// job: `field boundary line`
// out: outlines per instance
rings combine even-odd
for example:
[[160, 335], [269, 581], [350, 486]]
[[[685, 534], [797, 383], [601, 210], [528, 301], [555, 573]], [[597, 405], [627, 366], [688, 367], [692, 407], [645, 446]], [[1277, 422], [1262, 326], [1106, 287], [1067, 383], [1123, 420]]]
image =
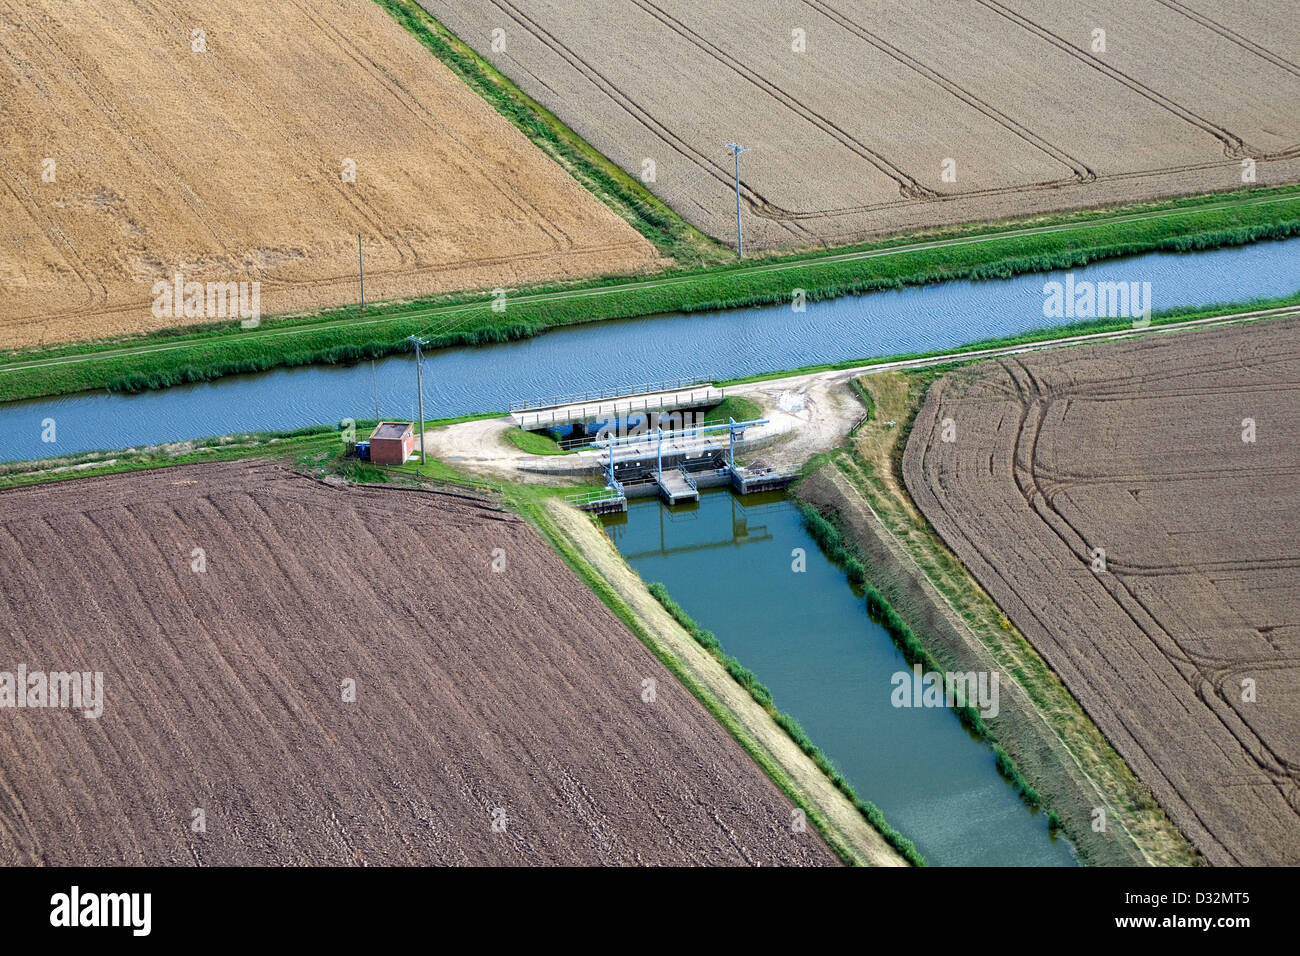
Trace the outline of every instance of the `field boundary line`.
[[[1155, 865], [1146, 848], [1129, 827], [1127, 819], [1116, 811], [1113, 803], [1106, 795], [1098, 781], [1086, 770], [1071, 745], [1051, 723], [1028, 691], [1020, 683], [1011, 671], [999, 658], [999, 654], [984, 641], [942, 590], [938, 588], [917, 561], [913, 553], [881, 518], [874, 506], [849, 480], [849, 487], [844, 493], [854, 493], [871, 516], [877, 528], [887, 536], [893, 552], [904, 560], [918, 579], [925, 582], [925, 590], [949, 612], [945, 616], [996, 663], [1016, 685], [1027, 703], [1027, 709], [1069, 757], [1083, 779], [1087, 781], [1098, 799], [1119, 822], [1122, 828], [1147, 865]], [[1037, 657], [1041, 658], [1022, 634], [1015, 628], [1014, 635]], [[844, 466], [837, 461], [831, 461], [837, 473], [843, 471]], [[1051, 673], [1056, 673], [1043, 661], [1043, 666]], [[939, 543], [947, 550], [947, 544], [938, 539]], [[997, 602], [985, 593], [995, 607]], [[1092, 723], [1080, 706], [1079, 711]], [[991, 742], [997, 742], [996, 736], [990, 735]], [[859, 468], [854, 461], [851, 466]]]
[[[715, 275], [754, 276], [776, 274], [840, 263], [849, 263], [937, 249], [961, 247], [999, 241], [1166, 219], [1205, 212], [1300, 202], [1300, 194], [1294, 194], [1122, 215], [1076, 223], [1059, 223], [942, 239], [912, 242], [883, 248], [815, 255], [717, 272], [709, 271], [687, 275], [609, 283], [588, 288], [542, 293], [524, 293], [510, 300], [515, 306], [602, 297], [630, 292], [688, 286]], [[358, 318], [333, 320], [277, 329], [273, 325], [239, 336], [240, 341], [269, 340], [288, 336], [360, 328], [400, 321], [438, 318], [489, 309], [490, 297], [480, 300], [367, 319]], [[120, 347], [41, 360], [20, 359], [0, 364], [0, 373], [86, 363], [224, 343], [223, 337], [206, 336], [172, 343], [131, 347]]]

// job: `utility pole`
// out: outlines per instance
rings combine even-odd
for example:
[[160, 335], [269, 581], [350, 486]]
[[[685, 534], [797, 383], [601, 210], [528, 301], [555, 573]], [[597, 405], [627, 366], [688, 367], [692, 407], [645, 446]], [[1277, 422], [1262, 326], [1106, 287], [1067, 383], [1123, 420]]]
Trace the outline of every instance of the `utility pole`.
[[417, 376], [418, 408], [420, 431], [420, 457], [422, 466], [426, 464], [425, 437], [425, 425], [423, 407], [422, 372], [422, 346], [427, 345], [427, 341], [421, 339], [413, 335], [408, 338], [415, 348], [417, 363]]
[[364, 272], [362, 258], [362, 253], [361, 234], [357, 233], [358, 245], [358, 254], [361, 300], [361, 307], [363, 310], [365, 306], [364, 283]]
[[738, 258], [743, 259], [743, 237], [741, 221], [741, 203], [739, 185], [739, 154], [747, 149], [737, 143], [728, 143], [727, 148], [733, 151], [736, 200], [737, 242]]

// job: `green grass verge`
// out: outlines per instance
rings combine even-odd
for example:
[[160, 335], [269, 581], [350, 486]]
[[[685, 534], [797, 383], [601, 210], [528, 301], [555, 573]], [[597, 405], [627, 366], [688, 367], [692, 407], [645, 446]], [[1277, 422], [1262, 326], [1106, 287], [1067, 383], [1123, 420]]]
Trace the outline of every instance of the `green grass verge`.
[[115, 451], [96, 451], [33, 461], [0, 463], [0, 490], [21, 486], [178, 465], [261, 457], [282, 459], [288, 464], [318, 460], [331, 460], [341, 455], [345, 447], [340, 429], [329, 426], [315, 426], [294, 431], [243, 433]]
[[[1023, 273], [1082, 266], [1101, 259], [1154, 251], [1192, 251], [1300, 235], [1300, 187], [1283, 187], [1267, 195], [1285, 201], [1259, 206], [1260, 193], [1195, 198], [1138, 209], [1162, 218], [1133, 220], [1131, 212], [1106, 219], [1083, 213], [1046, 227], [1036, 220], [1018, 226], [1057, 231], [999, 235], [1006, 226], [950, 231], [942, 240], [965, 243], [909, 249], [916, 236], [883, 241], [854, 251], [876, 251], [872, 258], [844, 260], [844, 249], [697, 269], [676, 269], [651, 277], [609, 277], [520, 289], [508, 298], [505, 312], [494, 312], [485, 293], [469, 293], [369, 309], [363, 316], [354, 308], [264, 322], [258, 329], [244, 330], [237, 323], [151, 334], [133, 338], [20, 350], [0, 358], [0, 402], [94, 389], [143, 390], [280, 367], [317, 363], [349, 363], [407, 351], [406, 335], [423, 334], [438, 348], [510, 341], [568, 325], [658, 314], [789, 303], [793, 288], [804, 288], [811, 303], [839, 296], [955, 279], [1005, 278]], [[44, 363], [34, 368], [14, 368], [30, 362]], [[135, 353], [146, 348], [167, 350]]]
[[740, 422], [757, 420], [761, 418], [762, 410], [758, 404], [748, 399], [737, 396], [727, 396], [721, 403], [706, 411], [703, 421], [705, 425], [727, 424], [730, 418]]
[[544, 432], [525, 431], [519, 428], [510, 428], [506, 434], [510, 443], [523, 452], [529, 454], [551, 456], [570, 454], [571, 452], [561, 448], [552, 436]]
[[882, 834], [888, 843], [913, 865], [923, 866], [927, 863], [914, 844], [888, 823], [877, 806], [861, 799], [841, 773], [809, 737], [797, 720], [776, 707], [769, 689], [747, 668], [734, 657], [725, 652], [720, 642], [712, 632], [702, 628], [672, 598], [663, 583], [649, 583], [649, 590], [682, 627], [712, 656], [725, 668], [728, 672], [775, 721], [832, 782], [853, 804], [869, 823]]

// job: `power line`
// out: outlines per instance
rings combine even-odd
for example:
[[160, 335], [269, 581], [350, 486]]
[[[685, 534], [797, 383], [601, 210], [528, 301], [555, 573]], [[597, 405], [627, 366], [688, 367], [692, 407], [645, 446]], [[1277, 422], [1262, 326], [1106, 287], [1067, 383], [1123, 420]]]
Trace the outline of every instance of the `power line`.
[[743, 236], [741, 218], [741, 202], [739, 182], [739, 154], [747, 149], [737, 143], [728, 143], [727, 148], [733, 152], [734, 168], [734, 177], [736, 201], [737, 245], [738, 258], [743, 259]]
[[362, 257], [362, 249], [361, 234], [357, 233], [358, 247], [358, 255], [360, 288], [360, 306], [364, 311], [365, 305], [364, 282], [364, 271]]
[[421, 348], [429, 343], [412, 334], [408, 339], [415, 347], [417, 366], [417, 381], [418, 411], [420, 430], [420, 454], [422, 467], [426, 462], [425, 439], [425, 428], [423, 406], [422, 371], [422, 355]]

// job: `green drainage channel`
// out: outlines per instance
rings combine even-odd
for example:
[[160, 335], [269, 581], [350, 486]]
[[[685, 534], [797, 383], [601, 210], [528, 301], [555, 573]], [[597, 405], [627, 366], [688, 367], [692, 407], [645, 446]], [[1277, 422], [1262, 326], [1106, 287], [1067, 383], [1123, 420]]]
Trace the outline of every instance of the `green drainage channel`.
[[[795, 717], [863, 799], [873, 802], [933, 865], [1073, 865], [1076, 861], [1070, 843], [1049, 829], [1045, 814], [1030, 809], [997, 770], [991, 746], [969, 734], [953, 711], [943, 707], [894, 707], [894, 674], [911, 671], [887, 632], [869, 617], [863, 597], [850, 586], [843, 571], [828, 560], [806, 530], [798, 509], [781, 493], [735, 497], [727, 489], [703, 490], [698, 504], [670, 507], [653, 498], [629, 501], [629, 513], [604, 517], [605, 528], [624, 557], [646, 582], [662, 582], [677, 603], [771, 690], [777, 707]], [[804, 570], [796, 571], [801, 550]]]

